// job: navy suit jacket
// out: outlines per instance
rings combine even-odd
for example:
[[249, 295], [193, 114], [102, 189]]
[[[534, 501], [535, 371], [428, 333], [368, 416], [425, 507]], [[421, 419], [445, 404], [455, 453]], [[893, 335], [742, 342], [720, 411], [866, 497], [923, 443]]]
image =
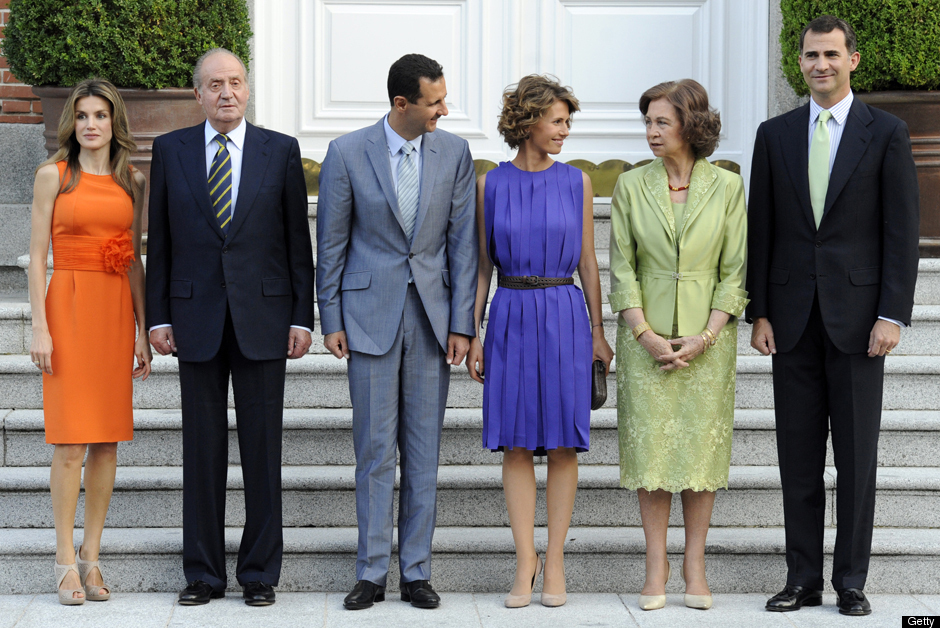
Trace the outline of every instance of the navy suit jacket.
[[747, 288], [751, 301], [747, 309], [747, 319], [767, 317], [773, 327], [777, 351], [791, 351], [803, 334], [816, 295], [824, 325], [834, 345], [845, 354], [867, 353], [869, 335], [879, 315], [910, 325], [918, 263], [919, 189], [907, 125], [896, 117], [854, 98], [831, 172], [823, 216], [817, 230], [810, 199], [808, 177], [809, 104], [762, 123], [757, 131], [750, 183]]
[[307, 211], [307, 196], [298, 143], [289, 136], [247, 125], [237, 203], [227, 235], [223, 234], [211, 205], [207, 181], [204, 127], [203, 123], [164, 135], [154, 140], [150, 182], [149, 229], [147, 252], [147, 327], [171, 323], [180, 360], [196, 362], [211, 360], [219, 350], [228, 308], [242, 355], [255, 361], [285, 358], [290, 325], [314, 328], [314, 269]]

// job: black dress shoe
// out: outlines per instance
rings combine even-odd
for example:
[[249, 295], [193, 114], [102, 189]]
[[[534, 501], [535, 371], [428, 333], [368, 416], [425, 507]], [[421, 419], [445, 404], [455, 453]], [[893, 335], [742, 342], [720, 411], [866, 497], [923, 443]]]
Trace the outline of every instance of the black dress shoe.
[[818, 606], [822, 605], [822, 591], [812, 589], [796, 585], [787, 585], [783, 590], [768, 600], [765, 606], [766, 610], [770, 611], [783, 612], [799, 610], [804, 606]]
[[243, 597], [247, 605], [252, 606], [266, 606], [275, 603], [275, 592], [273, 586], [267, 584], [262, 582], [257, 581], [245, 584], [243, 588]]
[[213, 589], [211, 585], [203, 581], [198, 580], [191, 583], [183, 590], [179, 594], [178, 599], [178, 603], [182, 605], [201, 605], [206, 604], [212, 599], [218, 599], [224, 597], [225, 591], [217, 591]]
[[349, 610], [361, 610], [371, 607], [376, 602], [381, 602], [385, 600], [385, 587], [376, 584], [370, 581], [364, 580], [359, 580], [351, 592], [344, 598], [344, 607]]
[[862, 590], [855, 588], [845, 588], [837, 591], [839, 612], [844, 615], [855, 616], [862, 616], [871, 614], [872, 611], [870, 603]]
[[428, 580], [419, 580], [401, 584], [401, 601], [410, 602], [413, 607], [432, 609], [440, 606], [440, 596], [433, 589]]

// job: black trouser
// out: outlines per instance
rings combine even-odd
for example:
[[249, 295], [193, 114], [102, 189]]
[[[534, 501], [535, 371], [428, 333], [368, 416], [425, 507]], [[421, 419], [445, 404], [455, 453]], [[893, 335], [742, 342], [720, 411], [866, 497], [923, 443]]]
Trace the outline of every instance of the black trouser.
[[823, 538], [826, 515], [824, 475], [827, 436], [831, 428], [834, 455], [837, 472], [837, 531], [833, 562], [832, 584], [835, 589], [864, 588], [870, 559], [875, 499], [878, 443], [883, 396], [884, 358], [842, 353], [831, 343], [815, 299], [807, 326], [795, 349], [773, 356], [773, 374], [777, 440], [784, 504], [786, 535], [787, 584], [804, 586], [819, 590], [823, 588]]
[[242, 355], [235, 336], [230, 314], [227, 314], [221, 347], [217, 355], [207, 362], [179, 362], [182, 405], [183, 429], [183, 564], [186, 582], [201, 580], [222, 591], [227, 583], [225, 560], [225, 508], [228, 447], [227, 393], [230, 373], [232, 379], [243, 480], [246, 518], [236, 565], [236, 576], [240, 585], [257, 580], [275, 586], [279, 578], [283, 548], [281, 486], [282, 427], [286, 358], [266, 361], [249, 360]]

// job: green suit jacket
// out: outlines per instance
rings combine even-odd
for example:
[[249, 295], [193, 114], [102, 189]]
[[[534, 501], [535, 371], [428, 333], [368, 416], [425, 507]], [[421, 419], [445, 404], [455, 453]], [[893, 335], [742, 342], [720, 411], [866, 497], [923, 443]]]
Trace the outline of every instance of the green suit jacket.
[[611, 283], [610, 306], [614, 312], [641, 306], [654, 333], [671, 338], [677, 314], [679, 336], [697, 335], [705, 328], [712, 308], [724, 311], [732, 316], [731, 325], [743, 314], [748, 301], [745, 286], [747, 229], [744, 188], [741, 176], [712, 165], [705, 159], [696, 160], [692, 171], [684, 227], [678, 235], [668, 188], [668, 177], [661, 158], [620, 175], [612, 198], [610, 260]]

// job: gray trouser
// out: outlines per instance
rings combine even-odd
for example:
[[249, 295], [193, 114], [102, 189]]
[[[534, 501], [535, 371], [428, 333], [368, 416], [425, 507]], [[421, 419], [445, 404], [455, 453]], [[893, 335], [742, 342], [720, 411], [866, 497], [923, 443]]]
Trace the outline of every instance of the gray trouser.
[[416, 288], [411, 284], [408, 290], [401, 322], [392, 348], [385, 355], [375, 356], [353, 351], [347, 366], [353, 410], [353, 434], [356, 459], [356, 498], [358, 530], [357, 580], [366, 580], [385, 586], [392, 547], [396, 448], [400, 453], [401, 473], [398, 526], [401, 582], [430, 579], [431, 544], [436, 520], [436, 487], [442, 426], [448, 391], [450, 372], [444, 353], [434, 334]]

